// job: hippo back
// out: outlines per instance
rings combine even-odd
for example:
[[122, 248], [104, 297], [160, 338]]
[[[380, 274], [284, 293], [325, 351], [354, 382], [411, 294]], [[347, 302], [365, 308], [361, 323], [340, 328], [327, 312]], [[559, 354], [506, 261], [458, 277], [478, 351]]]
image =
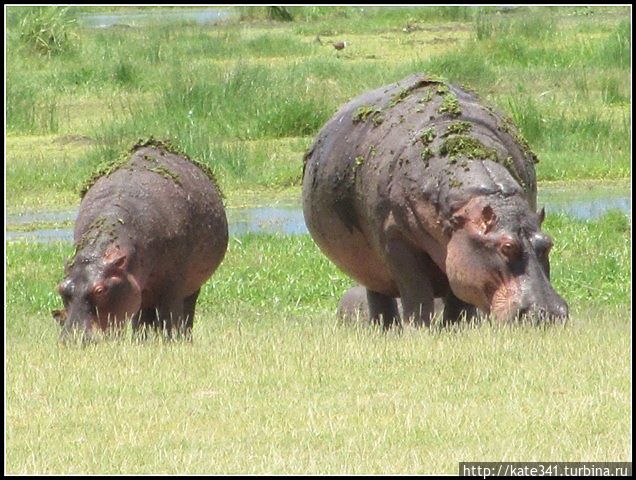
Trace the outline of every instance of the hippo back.
[[[536, 179], [534, 165], [538, 159], [509, 118], [477, 98], [475, 94], [426, 75], [416, 74], [396, 83], [362, 94], [341, 108], [323, 128], [305, 157], [304, 171], [306, 192], [318, 185], [317, 176], [333, 177], [338, 180], [333, 185], [333, 195], [343, 206], [339, 211], [350, 212], [349, 205], [367, 176], [358, 174], [364, 169], [375, 169], [379, 178], [393, 175], [391, 170], [402, 167], [403, 163], [419, 164], [416, 168], [426, 172], [426, 178], [433, 179], [434, 184], [422, 187], [437, 196], [438, 204], [444, 207], [453, 204], [453, 196], [469, 197], [492, 188], [502, 190], [504, 194], [521, 193], [532, 208], [536, 210]], [[474, 167], [468, 176], [461, 173], [467, 167]], [[375, 185], [366, 183], [364, 189], [374, 189]], [[505, 176], [504, 169], [512, 178], [495, 178]], [[448, 175], [439, 175], [443, 169]]]

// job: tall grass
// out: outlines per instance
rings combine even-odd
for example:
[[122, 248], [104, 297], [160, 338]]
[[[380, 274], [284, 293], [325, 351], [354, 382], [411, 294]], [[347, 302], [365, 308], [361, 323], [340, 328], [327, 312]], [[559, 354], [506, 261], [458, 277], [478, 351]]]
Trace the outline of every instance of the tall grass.
[[466, 56], [466, 52], [461, 51], [457, 52], [452, 52], [432, 58], [421, 67], [421, 70], [442, 76], [456, 83], [471, 85], [487, 85], [492, 84], [497, 80], [497, 75], [496, 71], [489, 62], [479, 55], [474, 54]]
[[629, 68], [631, 65], [630, 51], [631, 53], [631, 23], [626, 20], [622, 20], [617, 26], [612, 34], [602, 42], [599, 46], [595, 48], [596, 54], [593, 59], [600, 62], [607, 67], [614, 66], [620, 68]]
[[554, 238], [555, 246], [551, 254], [552, 269], [551, 273], [556, 290], [561, 292], [571, 305], [587, 303], [599, 306], [614, 304], [629, 305], [631, 296], [631, 279], [632, 270], [630, 261], [631, 251], [630, 233], [632, 226], [630, 218], [621, 212], [613, 211], [594, 221], [573, 221], [565, 215], [548, 215], [543, 226], [544, 230]]
[[[172, 138], [190, 155], [210, 163], [224, 184], [240, 187], [298, 185], [302, 151], [279, 152], [282, 160], [271, 166], [272, 153], [243, 146], [240, 142], [266, 142], [294, 138], [306, 143], [341, 105], [360, 93], [401, 79], [417, 71], [440, 75], [455, 83], [472, 87], [484, 98], [512, 115], [535, 150], [546, 160], [538, 165], [538, 179], [613, 178], [629, 175], [629, 73], [630, 53], [629, 21], [621, 17], [621, 9], [594, 8], [591, 15], [571, 16], [572, 9], [520, 8], [497, 13], [495, 8], [449, 7], [394, 8], [290, 7], [295, 20], [288, 24], [233, 22], [211, 28], [195, 25], [153, 26], [131, 29], [82, 30], [81, 41], [70, 55], [25, 55], [19, 39], [19, 20], [9, 22], [7, 57], [7, 129], [10, 134], [82, 134], [98, 141], [81, 159], [83, 171], [115, 156], [141, 137]], [[336, 52], [329, 43], [339, 38], [351, 42], [343, 52]], [[476, 32], [479, 22], [490, 25], [490, 34]], [[28, 176], [23, 167], [11, 170]]]
[[33, 134], [44, 133], [58, 133], [64, 114], [64, 108], [60, 104], [59, 93], [51, 90], [39, 91], [27, 82], [23, 84], [13, 82], [7, 85], [7, 95], [10, 99], [6, 106], [6, 116], [10, 131], [16, 131]]
[[[170, 82], [150, 104], [138, 103], [129, 121], [104, 127], [97, 138], [113, 152], [124, 149], [133, 139], [149, 135], [175, 138], [182, 147], [194, 157], [204, 159], [209, 157], [214, 144], [225, 139], [249, 140], [291, 137], [304, 137], [316, 131], [333, 111], [329, 104], [325, 104], [317, 95], [303, 87], [307, 79], [299, 72], [302, 68], [273, 69], [262, 66], [240, 64], [228, 71], [210, 68], [202, 79], [200, 73], [177, 67], [171, 74]], [[308, 92], [304, 95], [297, 95], [302, 90]]]
[[469, 21], [475, 13], [474, 7], [445, 6], [401, 7], [397, 8], [365, 6], [366, 7], [342, 7], [338, 8], [300, 7], [300, 12], [295, 13], [295, 18], [304, 19], [305, 22], [294, 25], [294, 33], [306, 35], [337, 35], [345, 32], [349, 34], [376, 34], [389, 30], [401, 30], [409, 25], [419, 28], [423, 25], [438, 22], [456, 22]]
[[610, 105], [624, 105], [628, 103], [630, 99], [628, 95], [624, 92], [622, 79], [614, 77], [603, 78], [601, 85], [601, 92], [603, 103]]
[[49, 56], [67, 53], [74, 49], [78, 39], [76, 20], [68, 14], [68, 8], [48, 7], [21, 7], [16, 14], [20, 17], [19, 26], [19, 39], [27, 48], [42, 55]]
[[82, 350], [61, 349], [39, 330], [29, 339], [21, 339], [7, 350], [7, 471], [11, 473], [371, 473], [457, 473], [458, 462], [466, 459], [540, 461], [545, 458], [574, 461], [582, 457], [591, 461], [628, 460], [631, 452], [629, 421], [629, 326], [624, 311], [589, 312], [569, 329], [499, 329], [487, 326], [437, 334], [415, 332], [397, 336], [337, 326], [328, 315], [272, 314], [237, 308], [199, 318], [194, 345], [133, 344], [123, 341]]
[[529, 12], [524, 12], [518, 16], [512, 15], [502, 15], [494, 9], [490, 8], [479, 8], [473, 18], [473, 26], [477, 40], [495, 39], [502, 40], [515, 39], [519, 38], [527, 41], [540, 40], [542, 41], [555, 36], [558, 31], [558, 18], [554, 15], [546, 15], [545, 11], [534, 10]]
[[611, 114], [599, 115], [596, 109], [583, 109], [575, 115], [565, 110], [562, 105], [550, 101], [540, 102], [530, 96], [517, 96], [507, 98], [507, 109], [511, 114], [513, 119], [529, 142], [537, 148], [556, 150], [569, 150], [574, 151], [578, 148], [596, 153], [602, 149], [629, 149], [629, 126], [619, 114]]
[[294, 18], [289, 8], [290, 7], [278, 6], [257, 7], [255, 6], [248, 7], [242, 6], [244, 7], [234, 7], [238, 12], [240, 20], [247, 20], [266, 19], [278, 21], [292, 21]]

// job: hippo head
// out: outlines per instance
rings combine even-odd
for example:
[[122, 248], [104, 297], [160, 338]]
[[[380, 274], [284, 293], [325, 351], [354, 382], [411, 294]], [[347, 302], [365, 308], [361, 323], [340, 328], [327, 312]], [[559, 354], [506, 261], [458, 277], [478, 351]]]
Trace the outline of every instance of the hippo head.
[[139, 310], [141, 305], [141, 292], [135, 278], [129, 273], [130, 253], [116, 246], [108, 248], [103, 255], [89, 255], [78, 252], [71, 263], [67, 265], [65, 277], [57, 287], [64, 303], [64, 309], [53, 311], [53, 316], [62, 326], [60, 341], [64, 342], [74, 334], [80, 334], [84, 342], [92, 341], [96, 332], [110, 333], [120, 331], [126, 319]]
[[503, 322], [525, 316], [536, 319], [566, 320], [568, 315], [568, 306], [552, 287], [550, 280], [549, 254], [552, 244], [551, 238], [539, 229], [544, 217], [544, 211], [537, 213], [532, 210], [525, 199], [517, 195], [505, 198], [493, 195], [474, 198], [454, 212], [451, 221], [451, 236], [447, 246], [446, 271], [452, 291], [460, 299], [477, 307]]

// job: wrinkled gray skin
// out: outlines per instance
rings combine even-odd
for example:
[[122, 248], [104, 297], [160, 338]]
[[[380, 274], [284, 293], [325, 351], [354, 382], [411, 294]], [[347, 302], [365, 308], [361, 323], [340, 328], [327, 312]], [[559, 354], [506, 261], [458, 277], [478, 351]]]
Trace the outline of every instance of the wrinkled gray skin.
[[226, 216], [219, 190], [210, 178], [198, 167], [181, 156], [171, 153], [158, 144], [137, 148], [128, 162], [109, 175], [100, 177], [87, 192], [81, 202], [74, 232], [76, 253], [66, 268], [65, 277], [57, 287], [66, 308], [52, 313], [62, 326], [60, 339], [63, 343], [72, 334], [79, 334], [84, 341], [91, 341], [97, 332], [119, 332], [129, 317], [136, 334], [143, 327], [155, 327], [171, 339], [174, 335], [190, 338], [196, 301], [201, 287], [221, 263], [227, 249], [228, 231]]
[[[306, 224], [317, 245], [337, 266], [366, 288], [371, 321], [380, 322], [387, 328], [400, 319], [395, 299], [400, 296], [405, 320], [428, 325], [434, 310], [434, 298], [444, 298], [444, 323], [475, 316], [477, 308], [503, 322], [526, 315], [536, 318], [567, 319], [568, 306], [551, 286], [548, 255], [552, 242], [540, 229], [544, 211], [536, 213], [535, 157], [503, 115], [483, 105], [473, 94], [418, 74], [397, 83], [363, 94], [344, 106], [322, 129], [305, 158], [303, 185], [303, 205]], [[467, 136], [477, 142], [481, 149], [450, 148], [451, 142]], [[464, 133], [456, 133], [457, 122], [463, 122]]]

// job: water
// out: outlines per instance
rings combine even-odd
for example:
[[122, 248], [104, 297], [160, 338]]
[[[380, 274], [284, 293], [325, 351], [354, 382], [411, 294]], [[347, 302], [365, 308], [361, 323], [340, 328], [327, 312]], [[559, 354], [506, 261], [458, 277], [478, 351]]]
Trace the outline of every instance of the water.
[[[274, 233], [290, 234], [294, 235], [307, 233], [301, 206], [292, 206], [282, 207], [231, 208], [227, 208], [227, 213], [229, 225], [229, 232], [231, 236], [241, 236], [251, 233], [261, 234]], [[73, 242], [73, 227], [63, 227], [61, 228], [41, 229], [25, 231], [6, 231], [6, 240], [13, 241], [18, 240], [48, 242], [59, 240]], [[27, 214], [7, 215], [7, 226], [22, 226], [40, 222], [74, 222], [77, 215], [77, 210], [59, 212], [50, 212]]]
[[[561, 188], [557, 189], [544, 188], [539, 195], [539, 206], [545, 206], [547, 214], [564, 213], [575, 218], [585, 220], [598, 218], [608, 211], [616, 209], [631, 216], [631, 198], [625, 189], [599, 187], [589, 189], [571, 190]], [[278, 233], [296, 235], [308, 234], [300, 203], [287, 206], [268, 206], [244, 208], [227, 208], [230, 235], [239, 237], [249, 233], [262, 234]], [[40, 242], [63, 241], [72, 241], [72, 226], [24, 231], [6, 231], [4, 237], [9, 241], [36, 241]], [[7, 215], [7, 226], [22, 226], [40, 222], [73, 223], [77, 214], [77, 210], [58, 212], [47, 212], [28, 214]]]
[[580, 220], [593, 220], [612, 210], [618, 210], [631, 216], [631, 190], [626, 186], [621, 187], [609, 184], [591, 184], [580, 184], [575, 187], [562, 187], [545, 186], [539, 188], [538, 197], [538, 205], [540, 209], [544, 205], [547, 214], [562, 213]]
[[240, 236], [250, 233], [267, 233], [302, 234], [308, 233], [304, 220], [302, 209], [298, 206], [285, 208], [275, 207], [265, 207], [234, 209], [228, 209], [229, 235]]
[[96, 13], [86, 13], [78, 15], [78, 23], [82, 26], [89, 28], [107, 28], [119, 26], [135, 27], [152, 24], [163, 23], [191, 22], [199, 24], [207, 24], [214, 23], [234, 15], [234, 12], [228, 9], [212, 8], [204, 9], [149, 9], [146, 11], [122, 12]]
[[[573, 201], [561, 200], [557, 200], [550, 202], [545, 206], [546, 214], [557, 213], [564, 213], [574, 218], [586, 220], [598, 218], [611, 210], [618, 210], [631, 216], [631, 197], [616, 197], [610, 198]], [[538, 207], [541, 207], [541, 202]]]

